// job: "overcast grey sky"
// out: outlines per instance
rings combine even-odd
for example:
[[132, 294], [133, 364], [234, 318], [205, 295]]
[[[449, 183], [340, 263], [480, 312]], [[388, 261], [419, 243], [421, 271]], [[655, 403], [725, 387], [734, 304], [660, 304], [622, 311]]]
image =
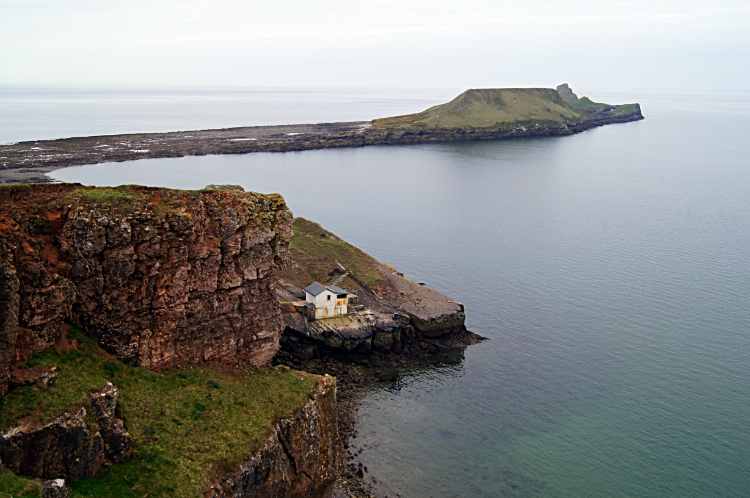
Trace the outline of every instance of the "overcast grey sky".
[[750, 0], [630, 0], [626, 1], [588, 0], [553, 1], [549, 0], [388, 0], [372, 1], [331, 0], [307, 1], [291, 0], [261, 1], [215, 0], [148, 1], [138, 0], [0, 0], [0, 83], [272, 86], [457, 87], [553, 86], [567, 80], [574, 88], [651, 89], [717, 89], [750, 90]]

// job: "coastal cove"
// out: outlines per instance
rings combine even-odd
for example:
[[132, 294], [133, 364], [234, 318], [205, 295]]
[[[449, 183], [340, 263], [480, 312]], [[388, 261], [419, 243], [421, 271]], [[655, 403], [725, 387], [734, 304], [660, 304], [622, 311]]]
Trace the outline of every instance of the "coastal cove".
[[102, 164], [57, 170], [51, 176], [54, 180], [97, 185], [143, 184], [196, 190], [210, 183], [241, 184], [247, 191], [280, 192], [295, 215], [311, 219], [406, 275], [465, 304], [467, 328], [491, 340], [413, 368], [385, 370], [360, 411], [359, 436], [352, 442], [380, 494], [416, 497], [484, 496], [577, 497], [713, 497], [749, 495], [750, 375], [746, 367], [750, 358], [750, 262], [746, 244], [750, 240], [749, 147], [742, 132], [750, 115], [750, 96], [721, 93], [686, 96], [666, 95], [638, 96], [648, 120], [596, 128], [573, 136], [527, 138], [499, 141], [382, 146], [284, 153], [193, 157]]

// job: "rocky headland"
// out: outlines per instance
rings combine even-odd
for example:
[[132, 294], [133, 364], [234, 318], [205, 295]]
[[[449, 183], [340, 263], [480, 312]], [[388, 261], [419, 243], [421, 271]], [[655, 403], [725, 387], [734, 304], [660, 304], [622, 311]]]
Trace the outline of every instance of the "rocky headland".
[[42, 183], [50, 181], [45, 173], [71, 166], [152, 158], [180, 157], [198, 155], [296, 151], [328, 148], [378, 145], [503, 139], [516, 137], [569, 135], [607, 124], [628, 122], [643, 119], [639, 104], [612, 105], [594, 103], [585, 97], [579, 100], [566, 84], [557, 89], [469, 89], [451, 101], [414, 114], [356, 122], [245, 127], [227, 129], [83, 137], [0, 145], [0, 183]]
[[98, 339], [104, 349], [131, 364], [154, 369], [169, 369], [202, 362], [267, 366], [278, 349], [281, 318], [276, 299], [270, 287], [272, 272], [291, 265], [288, 243], [292, 236], [291, 213], [280, 196], [218, 191], [189, 193], [142, 187], [99, 189], [68, 185], [0, 188], [0, 285], [3, 307], [0, 313], [0, 394], [6, 393], [11, 363], [20, 363], [58, 343], [66, 323], [72, 323]]
[[[413, 281], [311, 222], [293, 217], [280, 195], [261, 195], [230, 186], [211, 186], [196, 192], [134, 186], [98, 188], [64, 184], [0, 186], [0, 471], [0, 483], [17, 474], [45, 481], [44, 492], [66, 494], [64, 480], [81, 496], [92, 496], [92, 489], [109, 489], [117, 496], [131, 495], [126, 489], [157, 495], [194, 496], [197, 488], [207, 497], [327, 496], [335, 490], [341, 496], [360, 496], [368, 490], [357, 478], [362, 469], [344, 459], [348, 437], [353, 434], [357, 394], [371, 381], [363, 367], [400, 364], [482, 339], [464, 328], [464, 305]], [[348, 316], [312, 321], [300, 309], [301, 286], [312, 280], [335, 282], [349, 290], [354, 301]]]
[[[281, 338], [281, 350], [274, 360], [294, 367], [328, 373], [338, 373], [337, 365], [354, 364], [367, 367], [405, 364], [412, 360], [435, 354], [443, 350], [462, 347], [480, 342], [483, 338], [467, 330], [464, 324], [465, 316], [463, 304], [421, 284], [407, 279], [401, 273], [348, 243], [318, 224], [302, 218], [294, 218], [291, 251], [295, 267], [276, 273], [276, 291], [281, 301], [282, 318], [285, 326]], [[350, 293], [350, 305], [346, 315], [316, 320], [307, 315], [304, 288], [314, 281], [335, 285]]]

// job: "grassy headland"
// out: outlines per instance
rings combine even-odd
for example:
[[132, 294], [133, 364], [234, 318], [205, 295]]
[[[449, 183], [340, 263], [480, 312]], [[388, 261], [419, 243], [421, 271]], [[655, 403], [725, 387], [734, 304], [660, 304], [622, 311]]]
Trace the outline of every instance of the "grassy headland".
[[409, 131], [442, 129], [447, 130], [458, 130], [483, 129], [500, 131], [521, 127], [556, 127], [581, 124], [591, 118], [591, 112], [613, 110], [615, 115], [624, 115], [636, 110], [637, 104], [618, 106], [596, 103], [585, 97], [579, 100], [566, 85], [565, 92], [542, 88], [472, 89], [466, 91], [447, 103], [434, 106], [419, 113], [373, 120], [372, 130], [402, 130]]
[[[128, 461], [103, 470], [96, 477], [66, 484], [72, 497], [133, 497], [154, 496], [197, 497], [208, 489], [212, 480], [227, 473], [252, 453], [268, 435], [278, 419], [292, 415], [308, 398], [314, 387], [314, 378], [283, 368], [227, 373], [204, 367], [160, 373], [127, 365], [103, 352], [92, 339], [72, 327], [67, 336], [67, 347], [34, 355], [27, 366], [58, 366], [61, 372], [55, 385], [43, 391], [37, 386], [19, 387], [0, 400], [0, 428], [4, 431], [21, 425], [43, 423], [67, 411], [76, 411], [82, 406], [87, 407], [88, 423], [93, 430], [99, 429], [91, 415], [89, 393], [101, 390], [109, 380], [121, 391], [116, 411], [134, 440], [133, 457]], [[4, 486], [13, 486], [15, 496], [38, 492], [28, 480], [16, 477], [6, 470], [0, 477]]]
[[514, 126], [535, 123], [543, 123], [549, 125], [557, 125], [572, 124], [583, 121], [584, 117], [564, 102], [555, 90], [549, 89], [472, 89], [464, 92], [446, 104], [437, 105], [420, 113], [373, 120], [373, 128], [396, 129], [422, 128], [427, 129], [458, 129], [481, 128], [504, 129]]

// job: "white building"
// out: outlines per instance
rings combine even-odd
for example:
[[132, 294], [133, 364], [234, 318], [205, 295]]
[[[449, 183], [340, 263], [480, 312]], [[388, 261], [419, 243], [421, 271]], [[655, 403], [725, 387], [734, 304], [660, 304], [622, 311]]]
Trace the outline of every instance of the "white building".
[[316, 282], [305, 288], [306, 296], [306, 301], [313, 304], [315, 308], [315, 319], [328, 318], [347, 314], [348, 298], [348, 291], [335, 286], [324, 286]]

